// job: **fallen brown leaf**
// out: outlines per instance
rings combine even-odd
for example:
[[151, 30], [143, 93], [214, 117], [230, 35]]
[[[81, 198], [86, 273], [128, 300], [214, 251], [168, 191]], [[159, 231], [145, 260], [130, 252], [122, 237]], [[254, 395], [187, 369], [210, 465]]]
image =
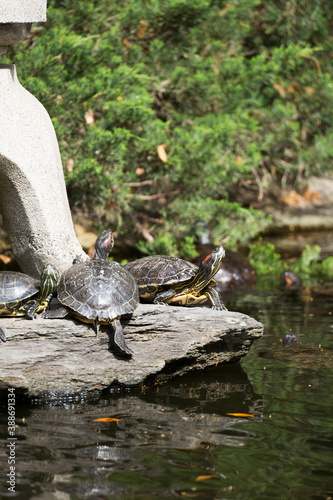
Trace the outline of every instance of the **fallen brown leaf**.
[[227, 415], [241, 417], [253, 417], [256, 415], [245, 413], [227, 413]]
[[209, 479], [218, 477], [215, 475], [201, 475], [199, 476], [194, 480], [197, 481], [203, 481]]
[[122, 419], [116, 418], [104, 417], [106, 418], [100, 418], [92, 420], [95, 422], [113, 422], [121, 420]]
[[286, 96], [286, 92], [282, 86], [280, 84], [276, 83], [273, 86], [274, 89], [278, 91], [277, 92], [281, 95], [280, 96], [284, 98]]
[[92, 109], [89, 109], [85, 114], [85, 120], [87, 125], [93, 125], [95, 124], [94, 113]]
[[0, 255], [0, 260], [5, 264], [9, 264], [11, 260], [11, 258], [5, 255], [1, 254]]
[[168, 160], [168, 156], [165, 150], [165, 148], [166, 144], [162, 144], [157, 147], [157, 151], [158, 155], [161, 160], [162, 161], [166, 163]]

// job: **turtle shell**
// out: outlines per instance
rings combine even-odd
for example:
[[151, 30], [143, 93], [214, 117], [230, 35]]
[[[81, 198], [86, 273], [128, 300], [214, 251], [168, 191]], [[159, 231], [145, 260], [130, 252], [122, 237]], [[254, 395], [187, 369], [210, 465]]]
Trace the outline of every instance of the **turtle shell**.
[[62, 274], [58, 288], [58, 298], [61, 303], [68, 307], [80, 316], [89, 320], [110, 321], [124, 314], [132, 313], [138, 305], [139, 298], [137, 285], [132, 275], [116, 262], [103, 260], [93, 260], [91, 261], [79, 262], [71, 267]]
[[27, 300], [37, 294], [39, 290], [39, 281], [28, 275], [19, 272], [9, 271], [0, 272], [0, 313], [9, 312], [23, 301]]
[[158, 255], [160, 256], [148, 256], [129, 263], [124, 266], [134, 277], [140, 287], [151, 286], [160, 286], [169, 285], [186, 282], [198, 273], [198, 267], [195, 265], [179, 258], [168, 256]]

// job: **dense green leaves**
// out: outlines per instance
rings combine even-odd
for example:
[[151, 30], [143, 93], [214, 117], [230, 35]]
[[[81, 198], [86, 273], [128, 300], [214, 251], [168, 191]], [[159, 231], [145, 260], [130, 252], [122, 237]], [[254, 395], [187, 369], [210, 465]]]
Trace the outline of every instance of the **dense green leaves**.
[[[4, 61], [17, 63], [19, 79], [45, 106], [51, 115], [59, 141], [71, 205], [78, 204], [90, 210], [98, 224], [111, 226], [122, 232], [135, 231], [142, 251], [153, 252], [163, 248], [174, 254], [192, 255], [201, 222], [209, 223], [216, 244], [223, 242], [228, 246], [247, 241], [266, 225], [267, 219], [258, 211], [231, 202], [230, 194], [241, 181], [255, 177], [265, 195], [271, 187], [270, 182], [295, 182], [310, 174], [331, 171], [333, 158], [332, 115], [333, 100], [332, 57], [331, 10], [326, 1], [290, 2], [250, 0], [224, 2], [219, 0], [156, 0], [149, 2], [141, 0], [76, 0], [49, 0], [48, 5], [48, 21], [24, 42], [13, 47]], [[158, 148], [162, 145], [168, 159], [159, 157]]]
[[333, 280], [333, 257], [329, 257], [325, 259], [322, 259], [320, 245], [307, 245], [297, 261], [292, 263], [288, 263], [282, 260], [281, 255], [276, 252], [273, 243], [268, 243], [264, 244], [260, 240], [256, 243], [250, 244], [249, 260], [256, 270], [260, 287], [265, 288], [275, 288], [280, 276], [283, 271], [290, 270], [300, 277], [305, 287], [313, 287], [317, 284], [323, 282], [328, 282]]

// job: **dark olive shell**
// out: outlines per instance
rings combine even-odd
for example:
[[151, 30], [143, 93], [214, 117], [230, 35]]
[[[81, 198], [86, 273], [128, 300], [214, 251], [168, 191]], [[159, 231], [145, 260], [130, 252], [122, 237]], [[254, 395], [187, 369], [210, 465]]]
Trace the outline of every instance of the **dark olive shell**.
[[198, 267], [191, 263], [175, 257], [157, 255], [159, 256], [148, 256], [129, 263], [123, 267], [132, 274], [140, 287], [151, 286], [169, 285], [186, 282], [198, 273]]
[[10, 309], [15, 307], [23, 301], [32, 297], [38, 293], [39, 289], [39, 281], [32, 277], [19, 272], [9, 271], [0, 272], [0, 313], [1, 315], [1, 310]]
[[138, 289], [137, 285], [132, 275], [116, 262], [103, 260], [93, 260], [78, 263], [69, 268], [62, 276], [58, 288], [58, 298], [61, 303], [85, 318], [92, 320], [112, 320], [124, 314], [132, 313], [136, 309], [139, 300]]

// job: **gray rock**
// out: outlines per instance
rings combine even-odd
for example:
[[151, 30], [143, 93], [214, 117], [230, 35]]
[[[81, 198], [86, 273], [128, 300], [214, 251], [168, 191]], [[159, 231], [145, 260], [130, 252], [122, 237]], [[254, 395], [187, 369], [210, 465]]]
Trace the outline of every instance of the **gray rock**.
[[254, 340], [262, 336], [263, 332], [262, 324], [242, 313], [226, 311], [217, 311], [206, 308], [188, 308], [139, 304], [138, 308], [131, 317], [122, 319], [126, 341], [135, 354], [133, 359], [121, 358], [113, 352], [112, 335], [108, 334], [108, 327], [102, 327], [98, 339], [92, 326], [70, 319], [47, 320], [42, 318], [31, 321], [20, 318], [0, 318], [0, 326], [6, 332], [7, 342], [0, 345], [0, 392], [12, 387], [25, 390], [30, 396], [40, 396], [46, 393], [64, 394], [69, 392], [92, 391], [101, 390], [113, 385], [133, 386], [148, 382], [163, 381], [176, 376], [222, 363], [234, 362], [245, 356]]

